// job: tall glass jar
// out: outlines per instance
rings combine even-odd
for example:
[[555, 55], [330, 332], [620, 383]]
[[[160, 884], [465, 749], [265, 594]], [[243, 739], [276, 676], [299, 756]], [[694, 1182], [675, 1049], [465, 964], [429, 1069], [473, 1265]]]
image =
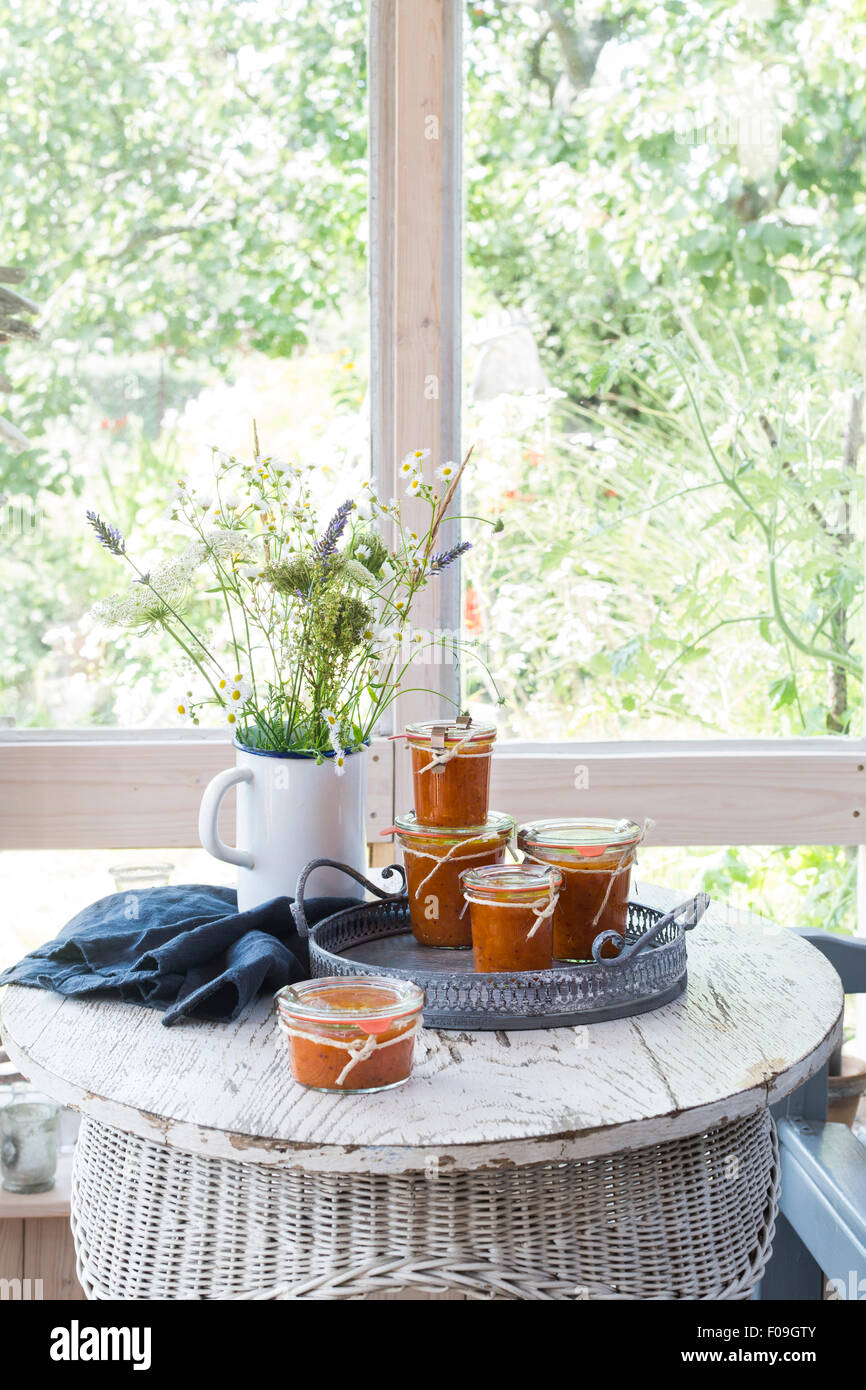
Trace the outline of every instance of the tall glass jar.
[[409, 1079], [413, 1064], [415, 1037], [421, 1024], [424, 993], [416, 983], [389, 977], [349, 976], [330, 976], [283, 987], [276, 995], [279, 1024], [289, 1039], [292, 1074], [301, 1085], [314, 1090], [369, 1093], [394, 1088]]
[[[624, 935], [626, 926], [631, 874], [637, 848], [643, 837], [643, 829], [632, 820], [582, 819], [551, 819], [521, 826], [518, 831], [518, 845], [528, 861], [557, 866], [565, 877], [554, 916], [553, 949], [555, 958], [572, 961], [591, 961], [592, 943], [602, 931], [612, 930]], [[605, 957], [615, 956], [618, 948], [608, 942], [602, 951]]]
[[494, 724], [450, 724], [441, 720], [407, 725], [406, 735], [412, 761], [415, 813], [420, 823], [430, 826], [459, 828], [473, 827], [483, 823], [488, 814], [491, 759], [496, 730]]
[[403, 852], [406, 874], [412, 932], [419, 944], [440, 948], [470, 948], [472, 941], [469, 914], [459, 882], [460, 871], [471, 864], [475, 866], [501, 864], [515, 824], [511, 817], [493, 811], [481, 824], [465, 827], [433, 827], [422, 824], [413, 812], [397, 817], [395, 824], [396, 838]]
[[555, 867], [525, 863], [465, 869], [460, 875], [460, 881], [470, 912], [475, 971], [480, 973], [537, 971], [551, 968], [553, 957], [553, 916], [563, 880], [563, 873]]

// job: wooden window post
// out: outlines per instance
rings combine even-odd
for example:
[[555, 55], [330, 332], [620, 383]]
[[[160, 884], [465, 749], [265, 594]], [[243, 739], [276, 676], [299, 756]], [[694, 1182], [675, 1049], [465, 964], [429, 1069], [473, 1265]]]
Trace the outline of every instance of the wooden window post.
[[[381, 497], [401, 497], [404, 518], [426, 520], [426, 505], [406, 500], [396, 472], [400, 459], [413, 448], [430, 448], [424, 467], [425, 480], [432, 481], [435, 467], [460, 455], [460, 397], [461, 93], [460, 64], [462, 9], [459, 0], [371, 0], [370, 110], [372, 163], [371, 192], [372, 437], [374, 482]], [[447, 647], [430, 649], [407, 671], [406, 691], [394, 704], [393, 725], [395, 732], [411, 720], [457, 710], [459, 676]], [[420, 594], [412, 616], [412, 628], [438, 635], [459, 629], [459, 565], [454, 565]], [[412, 805], [407, 760], [398, 750], [395, 797], [397, 811]], [[458, 525], [445, 525], [441, 534], [444, 548], [459, 539]], [[458, 497], [451, 512], [460, 511]]]

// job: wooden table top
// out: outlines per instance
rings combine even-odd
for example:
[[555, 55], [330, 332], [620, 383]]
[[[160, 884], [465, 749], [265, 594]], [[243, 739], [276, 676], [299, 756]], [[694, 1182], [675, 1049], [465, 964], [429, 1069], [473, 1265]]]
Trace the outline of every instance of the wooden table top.
[[[443, 1163], [462, 1168], [593, 1156], [685, 1136], [770, 1106], [821, 1068], [840, 1038], [843, 997], [838, 976], [818, 950], [767, 920], [714, 903], [688, 939], [689, 981], [685, 996], [661, 1009], [629, 1019], [571, 1029], [477, 1033], [424, 1030], [418, 1041], [414, 1074], [406, 1087], [375, 1095], [327, 1094], [304, 1090], [291, 1079], [284, 1037], [278, 1032], [270, 1000], [259, 1000], [234, 1024], [191, 1023], [165, 1029], [158, 1012], [121, 1003], [76, 1001], [36, 989], [11, 985], [0, 1003], [4, 1041], [12, 1061], [45, 1092], [109, 1125], [195, 1153], [323, 1171], [412, 1171]], [[642, 899], [666, 909], [684, 895], [640, 885]]]

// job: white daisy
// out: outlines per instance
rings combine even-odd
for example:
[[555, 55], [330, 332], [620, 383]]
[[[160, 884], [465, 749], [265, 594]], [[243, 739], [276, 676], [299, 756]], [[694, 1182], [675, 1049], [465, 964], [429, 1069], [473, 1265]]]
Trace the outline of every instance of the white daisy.
[[189, 691], [177, 699], [176, 712], [182, 719], [193, 719], [193, 713], [189, 698]]
[[203, 511], [208, 511], [214, 506], [214, 495], [213, 488], [205, 482], [199, 482], [193, 486], [191, 490], [193, 502], [197, 508]]
[[345, 753], [341, 750], [336, 750], [333, 761], [335, 773], [338, 777], [344, 775], [345, 769]]
[[422, 491], [423, 483], [420, 477], [414, 475], [410, 480], [405, 490], [405, 495], [409, 497], [417, 496]]
[[435, 470], [435, 476], [446, 483], [452, 481], [458, 470], [456, 463], [452, 461], [448, 461]]
[[397, 472], [399, 477], [406, 479], [416, 476], [420, 470], [420, 465], [413, 454], [407, 454], [399, 465]]
[[338, 718], [335, 712], [326, 708], [321, 711], [321, 717], [328, 727], [329, 731], [333, 731], [338, 729]]
[[383, 624], [377, 627], [375, 641], [376, 645], [386, 649], [392, 649], [399, 648], [402, 644], [404, 635], [402, 626]]
[[236, 674], [232, 679], [229, 691], [228, 698], [232, 705], [236, 706], [245, 704], [250, 698], [252, 694], [252, 686], [250, 681], [240, 674]]

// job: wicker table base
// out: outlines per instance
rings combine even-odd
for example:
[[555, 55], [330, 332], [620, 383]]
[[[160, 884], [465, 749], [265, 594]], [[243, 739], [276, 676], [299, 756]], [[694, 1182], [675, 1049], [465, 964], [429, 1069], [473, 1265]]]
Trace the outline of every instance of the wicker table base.
[[778, 1154], [772, 1118], [765, 1110], [696, 1136], [597, 1158], [454, 1172], [438, 1170], [395, 1176], [380, 1173], [328, 1174], [192, 1155], [83, 1118], [73, 1174], [72, 1221], [82, 1284], [91, 1299], [359, 1299], [371, 1294], [409, 1289], [434, 1295], [457, 1290], [472, 1299], [748, 1299], [769, 1256], [778, 1199]]

